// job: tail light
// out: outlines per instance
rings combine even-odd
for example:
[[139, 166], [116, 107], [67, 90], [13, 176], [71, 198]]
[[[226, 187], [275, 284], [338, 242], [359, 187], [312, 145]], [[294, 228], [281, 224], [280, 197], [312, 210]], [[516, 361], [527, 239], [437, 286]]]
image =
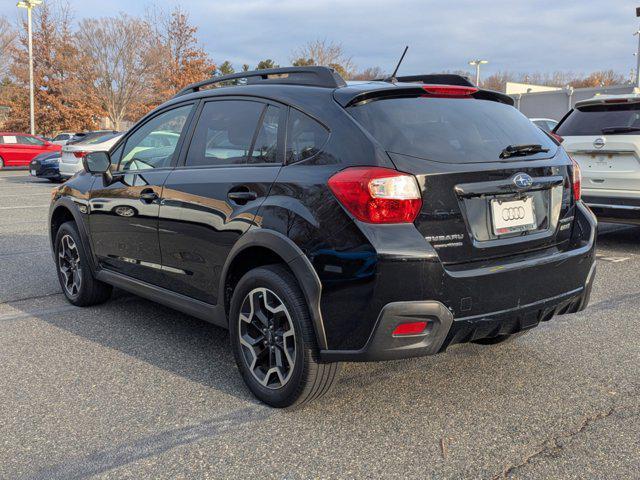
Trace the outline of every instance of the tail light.
[[89, 152], [85, 151], [74, 151], [73, 153], [76, 158], [80, 158], [80, 159], [85, 157]]
[[549, 135], [554, 139], [560, 144], [564, 141], [564, 138], [561, 136], [555, 133], [551, 132], [549, 132]]
[[328, 182], [328, 186], [343, 206], [360, 221], [377, 224], [398, 223], [412, 223], [417, 216], [422, 206], [422, 199], [416, 178], [412, 175], [381, 167], [352, 167], [341, 171], [331, 177]]
[[582, 178], [579, 164], [571, 157], [572, 163], [572, 167], [571, 171], [572, 179], [572, 187], [574, 200], [577, 202], [581, 199], [581, 182]]

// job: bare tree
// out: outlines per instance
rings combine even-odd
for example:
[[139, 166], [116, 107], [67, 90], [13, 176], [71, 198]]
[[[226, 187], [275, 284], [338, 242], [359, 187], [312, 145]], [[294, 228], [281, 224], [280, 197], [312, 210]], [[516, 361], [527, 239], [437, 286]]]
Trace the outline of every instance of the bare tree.
[[8, 71], [10, 52], [12, 46], [16, 35], [15, 31], [5, 17], [0, 17], [0, 77], [4, 76]]
[[363, 70], [353, 74], [351, 77], [352, 80], [368, 80], [381, 79], [386, 77], [387, 75], [381, 67], [376, 66], [374, 67], [369, 67]]
[[335, 69], [345, 78], [349, 78], [353, 75], [355, 68], [352, 58], [346, 54], [341, 44], [318, 39], [309, 42], [293, 53], [292, 64], [296, 66], [316, 65], [329, 66]]
[[77, 36], [86, 58], [85, 64], [90, 85], [116, 129], [120, 129], [120, 124], [133, 111], [148, 100], [154, 71], [158, 68], [161, 58], [149, 24], [141, 19], [133, 18], [125, 14], [114, 17], [109, 17], [98, 19], [86, 19], [80, 22]]

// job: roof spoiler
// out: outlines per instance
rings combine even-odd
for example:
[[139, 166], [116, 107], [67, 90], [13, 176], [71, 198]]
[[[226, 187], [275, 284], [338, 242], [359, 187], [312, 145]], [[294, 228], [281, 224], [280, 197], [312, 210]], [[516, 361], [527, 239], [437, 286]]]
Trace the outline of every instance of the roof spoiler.
[[314, 86], [328, 88], [337, 88], [346, 86], [346, 82], [333, 68], [322, 66], [308, 66], [304, 67], [290, 67], [267, 69], [236, 73], [228, 75], [213, 78], [189, 85], [178, 92], [173, 98], [199, 91], [205, 87], [235, 80], [245, 80], [247, 84], [280, 84]]

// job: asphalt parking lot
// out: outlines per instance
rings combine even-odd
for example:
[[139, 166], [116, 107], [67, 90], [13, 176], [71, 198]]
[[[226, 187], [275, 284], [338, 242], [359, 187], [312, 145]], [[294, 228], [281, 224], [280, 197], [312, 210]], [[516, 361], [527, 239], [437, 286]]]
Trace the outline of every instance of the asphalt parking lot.
[[492, 346], [458, 345], [435, 357], [385, 363], [344, 365], [339, 382], [329, 395], [299, 411], [278, 411], [255, 401], [238, 375], [224, 330], [119, 291], [104, 305], [81, 310], [66, 303], [58, 285], [45, 229], [52, 184], [28, 177], [25, 171], [2, 171], [0, 183], [0, 478], [244, 478], [254, 475], [269, 478], [613, 478], [640, 478], [640, 228], [603, 225], [600, 233], [598, 274], [590, 306], [586, 312], [557, 318], [509, 344]]

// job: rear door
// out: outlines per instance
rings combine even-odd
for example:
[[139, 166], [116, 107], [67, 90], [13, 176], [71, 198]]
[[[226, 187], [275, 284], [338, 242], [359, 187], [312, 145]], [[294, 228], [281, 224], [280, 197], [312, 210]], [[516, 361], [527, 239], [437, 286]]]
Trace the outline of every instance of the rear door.
[[164, 269], [166, 273], [167, 288], [211, 304], [216, 304], [221, 271], [229, 252], [241, 235], [259, 221], [255, 218], [257, 210], [265, 199], [281, 168], [284, 156], [283, 145], [285, 128], [286, 108], [266, 101], [234, 98], [208, 101], [202, 104], [188, 149], [181, 163], [168, 177], [164, 187], [162, 204], [160, 208], [159, 235]]
[[580, 165], [583, 175], [583, 187], [585, 195], [612, 196], [627, 195], [632, 192], [640, 196], [640, 102], [609, 104], [605, 103], [575, 108], [557, 128], [556, 132], [564, 138], [563, 146]]
[[[466, 97], [428, 96], [407, 96], [370, 101], [350, 107], [349, 111], [380, 144], [386, 150], [398, 169], [416, 175], [422, 191], [423, 207], [415, 222], [416, 227], [436, 249], [442, 261], [450, 264], [495, 258], [558, 245], [568, 238], [570, 225], [559, 227], [571, 220], [563, 220], [571, 205], [569, 160], [564, 152], [543, 132], [513, 107], [497, 102]], [[524, 145], [538, 144], [547, 151], [501, 159], [502, 151], [509, 145]]]

